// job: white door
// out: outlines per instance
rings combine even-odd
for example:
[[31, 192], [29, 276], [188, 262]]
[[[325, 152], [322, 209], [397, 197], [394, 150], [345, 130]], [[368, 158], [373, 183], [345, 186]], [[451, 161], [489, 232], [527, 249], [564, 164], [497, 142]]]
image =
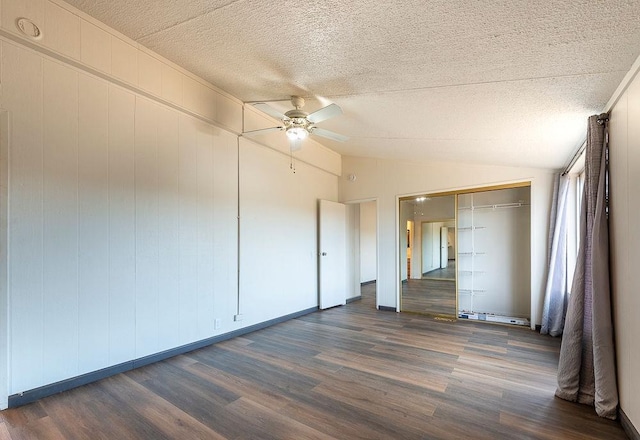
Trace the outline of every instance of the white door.
[[447, 268], [448, 264], [448, 227], [441, 227], [440, 234], [440, 255], [441, 265], [440, 263], [441, 268]]
[[345, 304], [347, 293], [346, 270], [346, 207], [342, 204], [325, 200], [319, 200], [319, 298], [320, 308], [324, 309]]

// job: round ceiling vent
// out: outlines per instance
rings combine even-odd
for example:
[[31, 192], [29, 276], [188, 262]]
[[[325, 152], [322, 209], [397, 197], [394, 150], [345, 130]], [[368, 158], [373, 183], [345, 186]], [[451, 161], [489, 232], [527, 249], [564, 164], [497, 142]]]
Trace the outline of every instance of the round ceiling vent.
[[38, 40], [42, 37], [42, 33], [40, 29], [34, 22], [27, 18], [18, 18], [16, 22], [16, 26], [20, 32], [29, 38], [34, 40]]

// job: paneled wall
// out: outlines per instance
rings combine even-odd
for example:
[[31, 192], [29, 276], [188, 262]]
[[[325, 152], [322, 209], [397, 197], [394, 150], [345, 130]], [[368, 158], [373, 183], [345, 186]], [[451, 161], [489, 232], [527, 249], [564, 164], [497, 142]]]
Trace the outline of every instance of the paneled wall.
[[16, 25], [16, 18], [25, 17], [33, 21], [41, 30], [41, 38], [32, 42], [70, 60], [81, 64], [101, 75], [109, 76], [115, 82], [138, 88], [141, 93], [152, 96], [207, 120], [214, 121], [234, 132], [240, 132], [242, 128], [242, 107], [239, 101], [187, 71], [163, 58], [60, 0], [1, 0], [1, 30], [9, 35], [23, 37]]
[[217, 296], [236, 295], [237, 142], [234, 135], [100, 80], [12, 44], [2, 44], [3, 106], [11, 115], [9, 214], [11, 358], [10, 393], [26, 390], [215, 335], [214, 318], [221, 319], [229, 331], [235, 309], [224, 303], [216, 304]]
[[[0, 39], [0, 141], [7, 136], [0, 150], [0, 229], [4, 253], [0, 270], [0, 315], [7, 314], [0, 336], [0, 408], [6, 405], [6, 395], [18, 393], [317, 306], [317, 198], [337, 200], [341, 157], [311, 140], [298, 155], [294, 174], [282, 139], [269, 138], [257, 143], [240, 138], [243, 103], [57, 0], [2, 0]], [[31, 42], [17, 35], [15, 17], [27, 16], [42, 26], [44, 38]], [[273, 122], [249, 108], [251, 124], [266, 125]], [[243, 320], [233, 320], [238, 311]]]
[[614, 302], [614, 317], [617, 360], [618, 386], [621, 408], [636, 428], [640, 429], [640, 352], [640, 322], [636, 314], [640, 308], [640, 297], [637, 285], [636, 272], [640, 264], [640, 229], [638, 225], [638, 212], [640, 212], [640, 166], [640, 77], [636, 77], [612, 110], [610, 116], [610, 192], [610, 239], [612, 290]]

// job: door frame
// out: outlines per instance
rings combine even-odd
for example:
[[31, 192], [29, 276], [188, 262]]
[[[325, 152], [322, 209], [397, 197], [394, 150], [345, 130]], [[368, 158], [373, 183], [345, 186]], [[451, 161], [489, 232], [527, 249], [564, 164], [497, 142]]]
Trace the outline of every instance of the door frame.
[[9, 348], [9, 297], [8, 274], [9, 261], [8, 218], [8, 189], [9, 179], [8, 175], [9, 169], [8, 161], [9, 157], [9, 116], [7, 111], [0, 109], [0, 410], [8, 408], [9, 374], [9, 361], [10, 357]]

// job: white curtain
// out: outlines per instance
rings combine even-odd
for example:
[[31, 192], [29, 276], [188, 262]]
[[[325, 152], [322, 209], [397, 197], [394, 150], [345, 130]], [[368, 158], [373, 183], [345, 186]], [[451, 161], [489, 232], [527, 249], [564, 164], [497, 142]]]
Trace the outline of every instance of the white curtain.
[[554, 185], [554, 197], [551, 211], [549, 241], [549, 255], [548, 274], [545, 292], [542, 321], [541, 333], [553, 336], [562, 335], [568, 300], [567, 249], [567, 235], [568, 209], [567, 204], [570, 181], [569, 177], [558, 174], [555, 178]]
[[558, 388], [555, 394], [561, 398], [595, 406], [596, 412], [603, 417], [615, 419], [617, 415], [618, 395], [617, 391], [610, 292], [607, 205], [606, 201], [607, 193], [606, 157], [607, 153], [606, 115], [590, 116], [588, 123], [584, 189], [580, 223], [580, 246], [566, 318], [558, 368]]

